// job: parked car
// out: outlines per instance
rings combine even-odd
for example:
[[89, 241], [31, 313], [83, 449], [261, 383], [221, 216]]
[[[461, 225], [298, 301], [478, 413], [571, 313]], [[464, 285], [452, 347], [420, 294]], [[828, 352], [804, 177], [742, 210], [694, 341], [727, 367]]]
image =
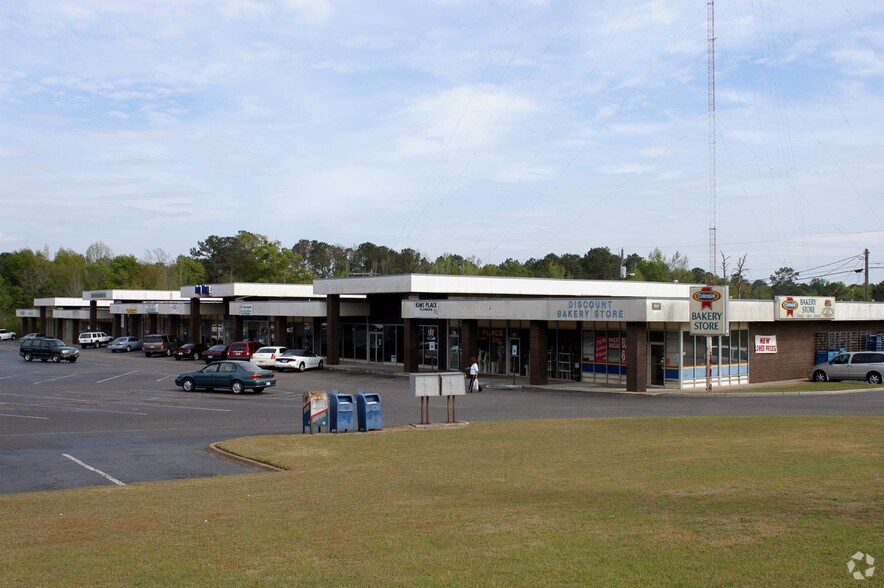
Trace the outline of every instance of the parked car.
[[862, 352], [847, 352], [839, 354], [827, 362], [815, 365], [808, 371], [808, 378], [816, 382], [847, 380], [863, 380], [873, 384], [881, 384], [884, 373], [884, 352], [866, 351]]
[[16, 333], [5, 329], [0, 329], [0, 340], [16, 340]]
[[219, 345], [214, 345], [202, 352], [201, 357], [207, 364], [217, 361], [227, 360], [227, 355], [228, 345], [224, 344], [217, 344]]
[[125, 352], [138, 351], [142, 349], [142, 343], [140, 339], [133, 336], [122, 336], [115, 339], [108, 344], [108, 348], [110, 351], [115, 353], [120, 351]]
[[237, 394], [249, 389], [259, 394], [265, 388], [275, 386], [276, 382], [274, 372], [263, 369], [249, 362], [233, 361], [221, 361], [212, 363], [197, 371], [186, 372], [178, 375], [175, 380], [175, 384], [182, 387], [186, 391], [190, 391], [200, 388], [211, 390], [216, 389], [228, 389]]
[[240, 341], [229, 344], [227, 357], [231, 360], [243, 360], [250, 361], [253, 355], [262, 345], [262, 343], [257, 341]]
[[79, 334], [78, 339], [78, 344], [84, 349], [88, 347], [100, 347], [108, 344], [113, 341], [113, 337], [103, 332], [84, 332]]
[[68, 345], [59, 339], [40, 337], [33, 337], [22, 341], [20, 348], [19, 354], [25, 361], [29, 362], [35, 359], [39, 359], [44, 362], [49, 361], [56, 363], [65, 360], [71, 363], [76, 362], [79, 356], [79, 350], [75, 347]]
[[287, 349], [286, 347], [276, 346], [270, 346], [266, 347], [261, 347], [252, 355], [251, 362], [258, 366], [271, 369], [275, 367], [277, 358], [284, 353]]
[[168, 334], [149, 334], [143, 338], [142, 348], [146, 357], [150, 357], [154, 354], [163, 355], [167, 357], [171, 356], [175, 349], [179, 347], [181, 343], [180, 341]]
[[277, 358], [275, 368], [281, 371], [292, 370], [297, 370], [302, 372], [306, 369], [310, 368], [323, 369], [324, 358], [306, 350], [301, 349], [299, 350], [289, 350], [285, 352]]
[[201, 357], [201, 354], [208, 349], [203, 343], [187, 343], [182, 345], [175, 350], [173, 354], [176, 360], [188, 359], [195, 360]]

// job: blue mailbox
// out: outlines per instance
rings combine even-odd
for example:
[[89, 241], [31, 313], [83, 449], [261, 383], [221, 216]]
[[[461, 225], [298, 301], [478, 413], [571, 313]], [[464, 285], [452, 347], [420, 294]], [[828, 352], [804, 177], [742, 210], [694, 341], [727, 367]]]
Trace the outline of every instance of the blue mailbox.
[[353, 394], [342, 394], [337, 390], [333, 390], [329, 397], [329, 406], [330, 414], [329, 431], [334, 431], [338, 433], [345, 431], [356, 431], [355, 414], [355, 404]]
[[383, 429], [382, 403], [379, 394], [369, 393], [360, 390], [356, 392], [358, 427], [359, 431], [379, 430]]

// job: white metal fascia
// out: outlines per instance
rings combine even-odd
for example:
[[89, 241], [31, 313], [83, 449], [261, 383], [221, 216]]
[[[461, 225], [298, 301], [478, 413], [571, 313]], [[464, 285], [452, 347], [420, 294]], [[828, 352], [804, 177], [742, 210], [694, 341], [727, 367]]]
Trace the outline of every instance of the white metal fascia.
[[567, 280], [555, 279], [413, 274], [400, 275], [319, 279], [314, 282], [314, 291], [324, 294], [369, 294], [402, 293], [474, 296], [491, 295], [495, 296], [580, 297], [634, 297], [684, 298], [689, 297], [691, 284], [601, 280]]

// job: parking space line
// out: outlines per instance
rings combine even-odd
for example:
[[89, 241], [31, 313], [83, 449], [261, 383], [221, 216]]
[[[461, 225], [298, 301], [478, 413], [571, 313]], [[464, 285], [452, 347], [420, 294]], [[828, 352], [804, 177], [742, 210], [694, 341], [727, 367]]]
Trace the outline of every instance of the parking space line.
[[96, 383], [102, 383], [122, 377], [136, 373], [141, 370], [135, 370], [130, 372], [129, 372], [115, 376], [110, 377], [102, 380], [97, 381]]
[[76, 376], [82, 375], [87, 372], [80, 372], [82, 373], [69, 374], [67, 375], [40, 381], [36, 381], [33, 383], [34, 385], [39, 384], [55, 381]]
[[65, 453], [66, 454], [61, 454], [66, 458], [67, 458], [81, 466], [102, 476], [117, 485], [123, 486], [126, 484], [102, 471], [95, 468], [70, 455]]
[[33, 419], [46, 420], [50, 419], [47, 417], [30, 416], [24, 415], [20, 415], [0, 413], [0, 417], [21, 418]]
[[172, 375], [170, 374], [154, 381], [159, 382], [160, 382], [167, 379], [175, 377], [175, 375]]
[[194, 407], [174, 405], [163, 404], [157, 403], [141, 403], [123, 402], [126, 404], [137, 406], [159, 407], [180, 409], [187, 410], [218, 411], [216, 412], [232, 412], [232, 409], [220, 409], [214, 408]]

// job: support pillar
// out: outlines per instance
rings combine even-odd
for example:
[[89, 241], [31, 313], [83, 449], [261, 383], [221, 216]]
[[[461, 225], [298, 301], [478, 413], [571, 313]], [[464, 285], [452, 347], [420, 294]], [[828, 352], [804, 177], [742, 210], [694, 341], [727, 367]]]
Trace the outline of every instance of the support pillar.
[[328, 365], [340, 365], [341, 336], [340, 311], [340, 295], [328, 295], [326, 301], [327, 329], [326, 358]]
[[48, 326], [47, 309], [44, 305], [39, 308], [39, 329], [36, 331], [44, 334], [48, 334]]
[[275, 327], [274, 329], [275, 333], [274, 340], [270, 342], [271, 344], [286, 347], [288, 347], [287, 336], [287, 323], [288, 325], [287, 317], [276, 316], [275, 319]]
[[462, 352], [461, 356], [462, 364], [459, 369], [468, 371], [470, 366], [469, 363], [469, 357], [478, 357], [478, 321], [474, 319], [461, 320], [461, 331], [460, 335]]
[[244, 340], [243, 333], [244, 321], [242, 315], [233, 315], [233, 331], [230, 340], [226, 341], [227, 344], [239, 341]]
[[98, 330], [97, 305], [97, 300], [92, 299], [89, 303], [89, 322], [88, 329], [91, 331]]
[[206, 342], [203, 336], [201, 318], [200, 298], [190, 298], [190, 315], [189, 342], [194, 343], [204, 343]]
[[419, 365], [418, 354], [420, 342], [419, 326], [417, 320], [405, 318], [404, 321], [404, 349], [403, 368], [406, 373], [415, 373], [419, 371]]
[[529, 359], [529, 383], [532, 385], [544, 385], [548, 384], [548, 325], [546, 321], [531, 321], [529, 333], [530, 346]]
[[638, 392], [643, 392], [647, 391], [648, 375], [648, 331], [646, 323], [628, 322], [626, 326], [626, 347], [627, 391]]

